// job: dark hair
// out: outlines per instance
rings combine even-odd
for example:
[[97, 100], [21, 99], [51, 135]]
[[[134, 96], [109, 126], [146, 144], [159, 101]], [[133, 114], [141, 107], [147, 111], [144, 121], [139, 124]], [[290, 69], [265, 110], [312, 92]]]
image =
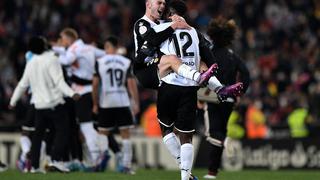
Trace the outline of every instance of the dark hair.
[[168, 7], [170, 12], [174, 12], [176, 14], [180, 16], [184, 16], [185, 15], [187, 11], [187, 7], [185, 2], [181, 0], [172, 0], [169, 2], [169, 6]]
[[106, 42], [110, 42], [114, 47], [118, 46], [118, 38], [114, 36], [109, 36], [106, 40]]
[[35, 36], [37, 37], [32, 37], [29, 41], [28, 46], [28, 50], [35, 54], [41, 54], [48, 49], [47, 43], [45, 38], [40, 36]]
[[231, 42], [234, 40], [237, 27], [237, 26], [234, 20], [232, 19], [228, 20], [225, 18], [221, 16], [218, 17], [211, 20], [208, 26], [207, 33], [213, 42], [214, 45], [220, 47], [224, 47], [229, 45], [233, 43]]

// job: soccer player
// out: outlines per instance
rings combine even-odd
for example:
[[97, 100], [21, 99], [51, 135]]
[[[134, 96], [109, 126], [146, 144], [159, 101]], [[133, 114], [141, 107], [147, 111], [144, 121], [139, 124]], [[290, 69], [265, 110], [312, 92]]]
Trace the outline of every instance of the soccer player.
[[[177, 56], [164, 55], [160, 58], [156, 51], [160, 44], [171, 36], [175, 29], [186, 29], [191, 28], [185, 21], [182, 17], [175, 15], [171, 17], [173, 23], [169, 26], [156, 32], [152, 27], [160, 23], [160, 18], [164, 15], [166, 2], [163, 0], [146, 0], [146, 11], [145, 15], [136, 22], [134, 26], [135, 52], [134, 73], [142, 86], [148, 88], [157, 89], [160, 83], [159, 79], [159, 75], [163, 76], [167, 73], [169, 69], [175, 71], [180, 75], [187, 78], [195, 81], [201, 84], [205, 83], [212, 75], [214, 70], [216, 66], [212, 66], [205, 72], [201, 74], [197, 71], [182, 63], [180, 59], [177, 58]], [[159, 68], [159, 74], [157, 73]], [[158, 66], [159, 62], [161, 65]]]
[[62, 65], [67, 66], [71, 66], [71, 79], [72, 83], [71, 86], [73, 90], [81, 95], [80, 101], [75, 102], [76, 119], [80, 125], [80, 129], [83, 135], [90, 154], [91, 165], [95, 166], [100, 163], [99, 160], [101, 154], [101, 150], [98, 142], [101, 138], [97, 132], [94, 128], [92, 116], [92, 94], [91, 96], [92, 88], [92, 82], [94, 71], [94, 65], [97, 58], [101, 57], [105, 54], [104, 51], [98, 49], [91, 45], [87, 45], [79, 38], [78, 34], [74, 29], [70, 28], [66, 28], [61, 31], [60, 35], [61, 39], [60, 45], [68, 49], [65, 50], [55, 46], [53, 49], [55, 52], [59, 53], [59, 60]]
[[28, 47], [33, 54], [32, 60], [27, 64], [22, 77], [14, 91], [10, 101], [9, 108], [13, 108], [26, 89], [30, 87], [32, 95], [34, 99], [34, 103], [36, 110], [35, 115], [36, 119], [35, 124], [35, 131], [32, 139], [31, 156], [31, 162], [32, 164], [31, 173], [44, 172], [39, 167], [39, 161], [41, 144], [41, 140], [43, 139], [45, 131], [49, 124], [54, 124], [55, 134], [52, 151], [52, 157], [53, 163], [48, 165], [62, 172], [69, 172], [69, 170], [63, 166], [62, 161], [63, 155], [67, 145], [67, 139], [69, 135], [65, 129], [69, 127], [66, 121], [66, 113], [63, 104], [65, 103], [63, 99], [63, 94], [67, 96], [72, 97], [76, 100], [79, 99], [79, 95], [74, 92], [66, 83], [64, 80], [62, 70], [57, 58], [53, 52], [47, 50], [46, 42], [43, 38], [35, 37], [30, 40]]
[[113, 128], [118, 127], [122, 138], [123, 164], [124, 167], [122, 172], [128, 174], [134, 174], [131, 164], [132, 158], [132, 143], [130, 139], [130, 129], [133, 125], [133, 118], [130, 109], [130, 101], [128, 91], [136, 104], [139, 105], [137, 92], [137, 88], [129, 84], [135, 84], [135, 79], [131, 71], [131, 60], [123, 56], [116, 54], [117, 46], [118, 43], [116, 37], [109, 37], [105, 43], [105, 50], [107, 54], [96, 61], [96, 70], [93, 82], [93, 112], [98, 113], [98, 129], [100, 134], [108, 135]]
[[[239, 80], [243, 82], [243, 86], [242, 93], [245, 93], [249, 85], [250, 79], [249, 71], [246, 66], [242, 60], [230, 47], [234, 39], [237, 27], [234, 20], [228, 20], [222, 17], [219, 17], [212, 20], [211, 21], [208, 26], [207, 32], [212, 41], [214, 45], [212, 51], [216, 58], [219, 68], [217, 76], [220, 81], [226, 85], [230, 85], [235, 83], [238, 76], [239, 73]], [[227, 123], [230, 115], [237, 100], [237, 97], [231, 97], [231, 101], [225, 102], [216, 103], [208, 102], [208, 107], [207, 108], [209, 119], [209, 130], [207, 139], [210, 144], [210, 148], [208, 174], [203, 177], [209, 179], [215, 179], [218, 173], [220, 167], [222, 154], [224, 146], [224, 142], [226, 137], [227, 131]]]

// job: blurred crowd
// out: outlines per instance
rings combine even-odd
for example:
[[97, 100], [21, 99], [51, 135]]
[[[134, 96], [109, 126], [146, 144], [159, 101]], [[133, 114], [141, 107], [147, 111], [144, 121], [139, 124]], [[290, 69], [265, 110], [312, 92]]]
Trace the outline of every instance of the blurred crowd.
[[[241, 99], [235, 111], [237, 114], [235, 122], [245, 129], [247, 137], [251, 137], [249, 121], [263, 126], [262, 138], [287, 136], [288, 129], [300, 124], [300, 128], [305, 128], [303, 136], [313, 136], [320, 128], [320, 58], [319, 49], [320, 27], [320, 1], [314, 0], [186, 0], [189, 9], [188, 22], [204, 33], [211, 18], [221, 15], [235, 20], [239, 26], [238, 37], [232, 48], [241, 56], [250, 70], [251, 80], [251, 85], [248, 91]], [[133, 23], [144, 14], [144, 0], [7, 0], [1, 0], [0, 6], [0, 125], [17, 124], [24, 115], [23, 100], [14, 117], [8, 112], [7, 105], [13, 90], [21, 76], [25, 65], [26, 42], [32, 35], [44, 35], [50, 40], [57, 40], [60, 30], [67, 26], [77, 29], [79, 35], [85, 42], [98, 44], [111, 34], [119, 37], [123, 46], [127, 49], [127, 56], [133, 58], [134, 47], [133, 36]], [[142, 110], [155, 100], [154, 92], [143, 90], [140, 95]]]

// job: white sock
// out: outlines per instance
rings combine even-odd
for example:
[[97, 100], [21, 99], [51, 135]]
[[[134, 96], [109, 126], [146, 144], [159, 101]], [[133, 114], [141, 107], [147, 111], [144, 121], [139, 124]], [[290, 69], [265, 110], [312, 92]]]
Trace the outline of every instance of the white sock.
[[166, 146], [170, 153], [173, 157], [178, 165], [180, 166], [181, 162], [180, 155], [180, 149], [181, 145], [179, 141], [178, 140], [178, 139], [174, 132], [170, 133], [163, 137], [163, 141], [165, 145]]
[[132, 156], [132, 144], [131, 140], [127, 139], [123, 139], [122, 143], [123, 147], [122, 146], [123, 156], [123, 166], [126, 167], [131, 168]]
[[44, 141], [42, 141], [41, 144], [40, 159], [40, 161], [44, 161], [46, 156], [46, 142]]
[[178, 71], [177, 73], [182, 76], [186, 78], [194, 81], [199, 82], [200, 78], [200, 74], [201, 75], [197, 70], [191, 68], [191, 67], [184, 64], [183, 64], [179, 66]]
[[20, 158], [23, 161], [27, 160], [26, 159], [27, 153], [30, 151], [31, 147], [31, 141], [28, 136], [21, 136], [20, 139], [20, 143], [22, 151]]
[[210, 78], [208, 82], [208, 85], [209, 89], [210, 89], [216, 92], [216, 90], [217, 90], [223, 86], [219, 80], [214, 76], [210, 77]]
[[99, 147], [98, 139], [98, 134], [96, 130], [94, 129], [93, 124], [92, 122], [88, 122], [84, 123], [81, 123], [80, 126], [81, 131], [85, 138], [86, 143], [90, 154], [91, 162], [92, 165], [96, 165], [98, 163], [100, 154], [101, 153]]
[[189, 143], [184, 143], [186, 144], [181, 145], [181, 176], [181, 180], [189, 180], [193, 163], [193, 145]]
[[98, 132], [98, 141], [99, 147], [102, 153], [103, 152], [104, 152], [109, 149], [108, 139], [106, 135], [102, 134], [99, 134]]

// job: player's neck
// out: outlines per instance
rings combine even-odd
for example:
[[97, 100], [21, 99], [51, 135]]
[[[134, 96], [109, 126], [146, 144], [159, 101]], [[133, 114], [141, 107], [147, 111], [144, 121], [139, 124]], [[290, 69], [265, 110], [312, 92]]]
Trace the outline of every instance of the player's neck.
[[146, 14], [145, 14], [147, 17], [148, 18], [152, 21], [154, 22], [157, 21], [156, 18], [154, 18], [151, 14], [151, 13], [146, 12]]

